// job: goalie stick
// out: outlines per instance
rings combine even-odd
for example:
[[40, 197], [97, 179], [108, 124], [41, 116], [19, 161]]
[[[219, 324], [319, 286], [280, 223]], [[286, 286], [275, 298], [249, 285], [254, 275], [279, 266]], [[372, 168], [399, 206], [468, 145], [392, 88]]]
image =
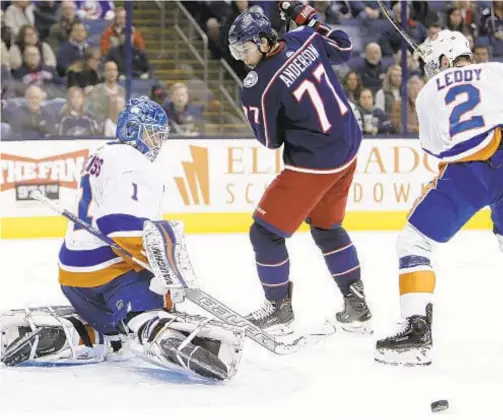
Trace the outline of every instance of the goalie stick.
[[[273, 337], [239, 314], [199, 288], [185, 288], [184, 291], [187, 299], [224, 322], [232, 326], [244, 328], [246, 336], [268, 350], [278, 355], [283, 355], [292, 353], [297, 351], [302, 347], [309, 343], [314, 343], [325, 337], [332, 335], [336, 330], [326, 322], [325, 326], [330, 327], [330, 330], [322, 331], [298, 337], [290, 343], [286, 343], [278, 341]], [[108, 245], [121, 256], [129, 259], [151, 272], [153, 271], [149, 265], [138, 259], [120, 246], [110, 238], [69, 211], [55, 204], [49, 199], [39, 190], [34, 190], [30, 195], [30, 197], [39, 201], [84, 229]]]

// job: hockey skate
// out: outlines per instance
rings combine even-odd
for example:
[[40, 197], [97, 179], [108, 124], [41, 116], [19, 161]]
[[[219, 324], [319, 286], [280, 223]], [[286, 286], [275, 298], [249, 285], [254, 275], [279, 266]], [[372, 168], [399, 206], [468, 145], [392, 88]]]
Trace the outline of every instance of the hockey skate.
[[405, 319], [400, 331], [394, 335], [377, 341], [374, 359], [378, 362], [398, 366], [425, 366], [431, 364], [432, 332], [432, 305], [431, 303], [426, 306], [426, 316], [412, 316]]
[[362, 334], [372, 334], [373, 330], [370, 324], [370, 320], [372, 316], [365, 299], [363, 284], [362, 280], [359, 280], [351, 284], [349, 293], [344, 296], [344, 310], [336, 314], [336, 322], [344, 331]]
[[279, 301], [272, 301], [266, 300], [263, 307], [249, 314], [245, 318], [268, 333], [276, 336], [287, 335], [293, 333], [293, 329], [294, 315], [292, 305], [292, 297], [293, 283], [289, 282], [287, 297]]

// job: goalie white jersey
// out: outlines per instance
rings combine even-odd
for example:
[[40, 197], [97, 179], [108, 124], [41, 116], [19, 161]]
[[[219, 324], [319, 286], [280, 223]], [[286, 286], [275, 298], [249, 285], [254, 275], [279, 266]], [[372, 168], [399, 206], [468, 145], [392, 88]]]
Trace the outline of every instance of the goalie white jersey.
[[[146, 219], [153, 220], [162, 220], [161, 204], [164, 190], [163, 179], [157, 169], [156, 163], [150, 161], [141, 153], [133, 147], [114, 141], [105, 145], [90, 154], [81, 172], [80, 195], [73, 211], [81, 219], [89, 223], [111, 238], [137, 258], [146, 262], [142, 245], [142, 236], [143, 224]], [[110, 248], [85, 230], [69, 222], [64, 242], [59, 253], [59, 280], [62, 285], [81, 287], [93, 287], [105, 284], [130, 270], [141, 271], [141, 267], [131, 261], [126, 261]]]
[[503, 63], [484, 63], [470, 65], [459, 68], [451, 68], [443, 71], [431, 78], [419, 94], [416, 102], [416, 106], [420, 129], [419, 136], [422, 148], [430, 154], [445, 162], [485, 160], [492, 156], [500, 144], [501, 138], [501, 130], [496, 128], [503, 126]]

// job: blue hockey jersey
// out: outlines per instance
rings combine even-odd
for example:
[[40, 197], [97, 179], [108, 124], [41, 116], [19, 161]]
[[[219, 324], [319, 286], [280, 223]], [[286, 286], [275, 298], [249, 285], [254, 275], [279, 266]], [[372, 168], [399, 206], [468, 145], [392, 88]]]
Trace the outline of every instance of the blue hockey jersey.
[[361, 131], [342, 88], [333, 70], [331, 65], [345, 63], [351, 56], [351, 44], [346, 33], [340, 30], [333, 30], [325, 36], [308, 27], [300, 27], [284, 35], [280, 42], [280, 47], [269, 57], [261, 61], [257, 67], [245, 77], [241, 94], [242, 106], [257, 139], [268, 148], [274, 149], [284, 145], [283, 158], [286, 169], [312, 173], [336, 173], [355, 159], [361, 140]]

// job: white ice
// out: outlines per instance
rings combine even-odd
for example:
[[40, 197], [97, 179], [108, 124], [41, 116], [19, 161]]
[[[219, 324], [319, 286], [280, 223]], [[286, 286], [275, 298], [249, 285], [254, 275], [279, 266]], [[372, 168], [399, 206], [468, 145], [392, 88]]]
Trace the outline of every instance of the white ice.
[[[0, 418], [5, 420], [59, 418], [71, 419], [88, 417], [123, 419], [221, 419], [225, 418], [262, 420], [271, 418], [354, 419], [423, 419], [436, 418], [497, 420], [503, 418], [503, 301], [503, 259], [493, 235], [487, 231], [463, 231], [451, 243], [439, 248], [437, 265], [438, 271], [434, 318], [434, 364], [426, 368], [399, 368], [380, 365], [373, 361], [374, 340], [393, 330], [399, 315], [397, 265], [394, 250], [397, 233], [352, 233], [362, 264], [368, 299], [374, 313], [375, 336], [365, 338], [339, 333], [294, 355], [274, 356], [251, 342], [247, 342], [240, 371], [232, 381], [221, 384], [192, 383], [179, 376], [168, 374], [134, 361], [62, 368], [0, 368]], [[256, 275], [252, 250], [246, 235], [188, 236], [188, 247], [203, 288], [242, 313], [254, 309], [262, 303], [262, 291]], [[59, 240], [10, 240], [1, 242], [0, 309], [22, 307], [26, 304], [66, 304], [56, 281]], [[295, 283], [294, 302], [298, 328], [306, 330], [320, 324], [340, 307], [341, 299], [309, 234], [297, 234], [289, 243], [292, 279]], [[448, 398], [451, 409], [442, 413], [430, 413], [430, 401]]]

